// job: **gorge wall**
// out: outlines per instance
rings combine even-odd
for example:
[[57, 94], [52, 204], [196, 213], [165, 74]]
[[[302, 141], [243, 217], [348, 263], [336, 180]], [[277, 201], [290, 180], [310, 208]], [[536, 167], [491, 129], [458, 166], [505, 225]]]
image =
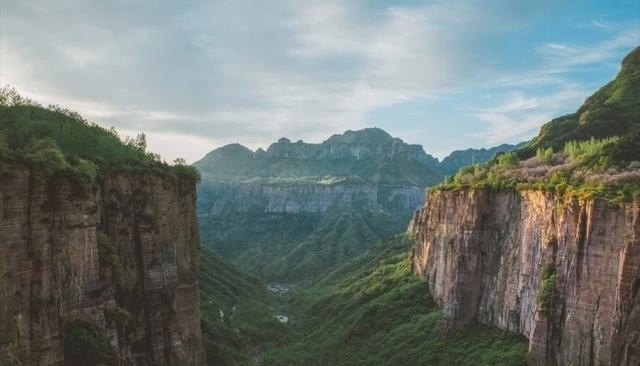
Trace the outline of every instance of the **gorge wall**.
[[462, 189], [457, 191], [435, 190], [430, 192], [425, 207], [416, 213], [410, 229], [417, 239], [413, 252], [413, 270], [426, 280], [434, 298], [442, 304], [450, 326], [456, 328], [473, 321], [523, 334], [530, 340], [529, 361], [531, 365], [640, 365], [640, 201], [615, 207], [602, 200], [582, 200], [539, 191], [499, 191], [488, 189]]
[[0, 364], [17, 365], [64, 365], [65, 328], [73, 321], [80, 320], [93, 323], [107, 335], [113, 350], [113, 365], [204, 365], [204, 357], [201, 345], [199, 295], [197, 276], [199, 239], [195, 210], [196, 197], [194, 182], [186, 180], [148, 174], [120, 174], [107, 176], [95, 185], [83, 185], [61, 178], [42, 181], [26, 168], [16, 168], [0, 177]]
[[415, 186], [385, 186], [365, 184], [361, 185], [345, 184], [319, 184], [315, 183], [305, 184], [286, 185], [251, 183], [234, 183], [208, 182], [199, 186], [198, 193], [198, 209], [200, 214], [219, 215], [225, 212], [247, 212], [253, 210], [271, 213], [323, 213], [333, 207], [339, 206], [354, 207], [359, 209], [373, 211], [400, 212], [404, 213], [413, 211], [420, 207], [424, 199], [424, 188]]

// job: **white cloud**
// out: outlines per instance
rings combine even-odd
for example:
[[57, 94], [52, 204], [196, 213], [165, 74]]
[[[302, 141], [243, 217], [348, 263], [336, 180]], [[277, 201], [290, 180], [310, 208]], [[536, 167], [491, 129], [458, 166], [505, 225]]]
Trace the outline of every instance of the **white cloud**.
[[557, 91], [543, 95], [526, 95], [522, 93], [513, 93], [500, 105], [494, 107], [472, 111], [475, 117], [487, 124], [487, 130], [479, 136], [492, 144], [496, 144], [508, 141], [518, 141], [527, 139], [535, 135], [542, 124], [560, 115], [569, 106], [578, 106], [592, 91], [586, 89], [579, 85], [570, 84]]
[[[516, 29], [555, 5], [555, 1], [529, 2], [498, 1], [480, 6], [473, 0], [418, 2], [414, 4], [373, 6], [361, 1], [195, 1], [188, 4], [150, 0], [123, 2], [46, 2], [31, 0], [4, 0], [0, 16], [0, 84], [11, 84], [41, 102], [59, 104], [78, 111], [88, 118], [129, 131], [146, 131], [151, 147], [170, 158], [181, 151], [191, 162], [202, 152], [224, 143], [241, 142], [252, 147], [263, 146], [281, 136], [317, 141], [342, 130], [365, 127], [370, 111], [408, 101], [473, 88], [516, 88], [534, 85], [558, 85], [566, 81], [563, 74], [575, 65], [609, 60], [610, 52], [626, 47], [639, 37], [630, 30], [594, 47], [554, 42], [540, 47], [534, 56], [548, 61], [543, 67], [514, 74], [496, 64], [496, 58], [486, 46], [498, 35]], [[557, 109], [549, 106], [542, 114], [543, 97], [522, 92], [496, 108], [476, 111], [483, 122], [494, 118], [490, 134], [495, 141], [505, 134], [494, 131], [517, 123], [518, 113], [531, 113], [522, 118], [542, 118]], [[188, 149], [176, 149], [169, 136], [190, 145]], [[551, 62], [558, 58], [572, 60], [557, 64]], [[35, 26], [25, 26], [26, 19]]]
[[557, 68], [565, 68], [569, 66], [591, 64], [606, 61], [611, 59], [611, 55], [620, 52], [620, 50], [628, 50], [637, 46], [640, 42], [640, 27], [636, 24], [626, 27], [614, 35], [613, 37], [592, 45], [587, 45], [560, 43], [553, 42], [544, 44], [537, 49], [537, 53]]

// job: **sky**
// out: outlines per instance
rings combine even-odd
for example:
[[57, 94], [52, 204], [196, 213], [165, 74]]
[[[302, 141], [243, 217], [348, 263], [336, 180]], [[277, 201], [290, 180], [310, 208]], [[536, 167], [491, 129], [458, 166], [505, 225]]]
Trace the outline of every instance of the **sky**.
[[13, 85], [20, 93], [45, 105], [57, 104], [79, 112], [89, 120], [117, 128], [123, 136], [145, 132], [150, 150], [160, 153], [168, 162], [179, 156], [192, 163], [219, 146], [238, 142], [255, 150], [285, 136], [294, 141], [321, 142], [336, 132], [376, 126], [410, 143], [421, 144], [428, 153], [441, 158], [456, 149], [514, 143], [532, 138], [545, 121], [576, 110], [586, 97], [615, 76], [625, 55], [640, 43], [640, 0], [537, 0], [337, 1], [271, 1], [85, 0], [1, 0], [0, 5], [0, 85]]

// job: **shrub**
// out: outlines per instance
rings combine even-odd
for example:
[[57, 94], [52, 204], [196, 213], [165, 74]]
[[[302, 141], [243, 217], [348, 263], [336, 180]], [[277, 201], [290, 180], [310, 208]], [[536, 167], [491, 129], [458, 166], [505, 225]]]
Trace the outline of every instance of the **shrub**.
[[519, 165], [519, 160], [518, 155], [514, 152], [507, 152], [497, 156], [497, 161], [499, 166], [504, 167], [515, 167]]
[[32, 140], [24, 149], [24, 159], [28, 161], [47, 175], [66, 169], [68, 164], [63, 153], [53, 139], [47, 138]]
[[554, 152], [552, 147], [548, 147], [550, 148], [541, 148], [537, 149], [536, 156], [540, 161], [546, 164], [553, 164]]
[[103, 330], [94, 323], [80, 320], [75, 320], [66, 325], [65, 329], [64, 344], [64, 363], [66, 366], [109, 365], [113, 364], [113, 351], [109, 340]]
[[599, 139], [591, 138], [590, 140], [578, 141], [569, 141], [565, 143], [564, 150], [566, 155], [575, 160], [586, 160], [594, 156], [603, 155], [605, 146], [618, 142], [621, 138], [617, 137], [608, 137], [610, 138]]
[[548, 264], [544, 266], [542, 278], [540, 291], [537, 298], [538, 311], [549, 317], [553, 314], [553, 309], [555, 293], [555, 283], [556, 281], [555, 268], [553, 264]]
[[106, 267], [111, 269], [113, 281], [117, 286], [121, 286], [123, 279], [123, 271], [121, 262], [115, 245], [108, 236], [99, 230], [96, 233], [98, 248], [98, 255], [101, 266]]
[[115, 308], [111, 309], [107, 314], [107, 319], [113, 322], [120, 328], [125, 327], [131, 318], [130, 314], [127, 310], [116, 305]]
[[6, 136], [2, 133], [0, 131], [0, 157], [2, 157], [7, 156], [7, 155], [9, 151], [9, 147], [8, 145]]

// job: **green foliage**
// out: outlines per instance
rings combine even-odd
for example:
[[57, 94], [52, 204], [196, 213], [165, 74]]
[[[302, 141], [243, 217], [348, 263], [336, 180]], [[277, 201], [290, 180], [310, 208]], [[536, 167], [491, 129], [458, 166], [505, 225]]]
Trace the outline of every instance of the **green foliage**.
[[64, 170], [69, 167], [64, 155], [53, 139], [49, 138], [43, 138], [30, 141], [24, 148], [23, 153], [23, 158], [39, 170], [45, 172], [46, 176]]
[[555, 268], [553, 264], [547, 264], [543, 269], [542, 279], [541, 282], [541, 287], [537, 299], [538, 311], [549, 317], [553, 315], [553, 309], [555, 294], [555, 285], [556, 279]]
[[106, 234], [99, 230], [97, 230], [96, 235], [98, 247], [98, 253], [100, 264], [103, 267], [109, 268], [111, 271], [112, 279], [115, 285], [119, 287], [122, 283], [123, 279], [123, 270], [116, 246]]
[[637, 47], [626, 56], [622, 63], [621, 69], [615, 79], [601, 88], [586, 100], [584, 104], [574, 113], [554, 119], [543, 126], [539, 133], [521, 153], [522, 156], [529, 157], [529, 152], [534, 152], [539, 148], [553, 147], [557, 151], [561, 150], [567, 141], [581, 141], [593, 138], [600, 139], [612, 136], [624, 136], [640, 126], [640, 99], [638, 93], [640, 86], [640, 47]]
[[519, 160], [518, 155], [514, 152], [507, 152], [497, 155], [497, 159], [496, 159], [499, 166], [504, 167], [511, 167], [518, 166], [519, 162]]
[[376, 365], [449, 365], [453, 362], [459, 365], [524, 365], [527, 349], [527, 341], [522, 337], [474, 325], [448, 337], [442, 335], [440, 324], [443, 318], [442, 313], [429, 297], [426, 284], [412, 274], [408, 253], [411, 243], [404, 235], [377, 244], [364, 254], [347, 263], [297, 298], [291, 306], [297, 320], [294, 330], [298, 335], [293, 342], [283, 346], [268, 348], [262, 364], [266, 366], [287, 365], [328, 365], [343, 366]]
[[564, 153], [571, 159], [584, 161], [595, 157], [604, 155], [604, 150], [607, 145], [614, 144], [621, 140], [618, 136], [608, 137], [609, 138], [597, 139], [592, 137], [590, 140], [580, 141], [566, 141], [564, 148]]
[[146, 137], [142, 133], [135, 138], [122, 141], [114, 129], [106, 129], [95, 123], [88, 122], [78, 114], [58, 106], [41, 107], [36, 103], [22, 97], [12, 88], [5, 87], [0, 89], [0, 137], [0, 158], [13, 164], [28, 164], [34, 167], [35, 172], [46, 178], [52, 174], [63, 173], [72, 178], [76, 178], [83, 182], [94, 180], [97, 176], [111, 172], [128, 171], [161, 174], [176, 177], [184, 177], [193, 181], [197, 176], [193, 170], [183, 167], [174, 168], [160, 161], [159, 156], [146, 151]]
[[107, 319], [113, 322], [120, 328], [125, 327], [131, 319], [131, 314], [127, 310], [116, 305], [114, 308], [107, 312]]
[[353, 258], [367, 249], [372, 243], [400, 232], [405, 229], [409, 216], [395, 216], [380, 212], [361, 211], [357, 209], [339, 207], [322, 214], [265, 213], [260, 211], [241, 213], [232, 213], [210, 217], [200, 217], [201, 236], [205, 245], [214, 249], [223, 256], [270, 281], [285, 283], [296, 283], [313, 281], [349, 258]]
[[268, 292], [264, 283], [256, 277], [240, 270], [229, 264], [217, 254], [203, 246], [201, 253], [201, 264], [199, 276], [201, 295], [202, 326], [209, 365], [233, 366], [238, 365], [253, 365], [250, 354], [264, 345], [279, 344], [285, 341], [290, 333], [287, 327], [274, 318], [275, 307], [274, 300]]
[[548, 147], [550, 148], [539, 148], [536, 152], [536, 157], [542, 162], [546, 164], [553, 164], [554, 152], [552, 147]]
[[[578, 197], [582, 199], [603, 198], [619, 204], [640, 198], [640, 183], [637, 178], [640, 153], [640, 100], [637, 96], [640, 91], [640, 46], [627, 55], [616, 79], [603, 87], [585, 101], [576, 113], [558, 118], [544, 125], [537, 136], [525, 147], [514, 153], [524, 161], [518, 165], [516, 158], [505, 154], [499, 155], [495, 161], [473, 172], [462, 170], [451, 180], [447, 180], [438, 188], [445, 189], [458, 189], [462, 187], [490, 187], [502, 189], [524, 189], [547, 190]], [[538, 162], [529, 159], [535, 154]], [[540, 166], [539, 161], [548, 166]]]
[[103, 329], [93, 323], [79, 320], [75, 320], [67, 324], [65, 328], [64, 347], [64, 362], [66, 366], [84, 366], [89, 365], [104, 366], [113, 364], [113, 352], [110, 342]]

